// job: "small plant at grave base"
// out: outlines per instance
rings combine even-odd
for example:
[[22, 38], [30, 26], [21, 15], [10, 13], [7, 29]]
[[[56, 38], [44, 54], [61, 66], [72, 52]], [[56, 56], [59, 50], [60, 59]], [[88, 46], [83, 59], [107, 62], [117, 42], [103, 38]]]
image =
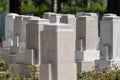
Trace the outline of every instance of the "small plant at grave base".
[[39, 75], [38, 77], [37, 72], [38, 70], [36, 65], [29, 65], [30, 71], [30, 76], [32, 79], [33, 80], [39, 80]]
[[120, 80], [120, 71], [117, 66], [116, 64], [111, 64], [113, 65], [109, 68], [102, 68], [98, 71], [95, 70], [87, 72], [79, 72], [77, 76], [78, 76], [78, 80]]

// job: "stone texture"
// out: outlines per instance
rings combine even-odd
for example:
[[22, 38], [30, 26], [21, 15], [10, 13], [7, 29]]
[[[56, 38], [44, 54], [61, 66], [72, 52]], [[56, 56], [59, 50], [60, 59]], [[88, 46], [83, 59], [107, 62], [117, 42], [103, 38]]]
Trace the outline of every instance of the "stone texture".
[[19, 47], [20, 46], [20, 42], [19, 39], [20, 41], [19, 36], [14, 36], [13, 39], [13, 46], [15, 47]]
[[97, 59], [99, 59], [100, 55], [99, 56], [100, 51], [94, 50], [87, 50], [85, 51], [77, 51], [76, 54], [76, 61], [93, 61]]
[[19, 52], [19, 47], [15, 47], [13, 46], [11, 47], [10, 48], [10, 54], [18, 54]]
[[[76, 39], [78, 39], [78, 40], [79, 41], [79, 39], [81, 39], [83, 40], [83, 50], [96, 50], [98, 46], [98, 31], [97, 26], [98, 28], [96, 21], [96, 19], [92, 16], [82, 16], [78, 18], [77, 19], [76, 35]], [[78, 42], [76, 42], [76, 49], [79, 50], [79, 44], [80, 46], [79, 42]]]
[[9, 47], [13, 46], [13, 42], [10, 38], [9, 40], [2, 41], [3, 47], [4, 48], [11, 48]]
[[[42, 35], [41, 40], [42, 38], [41, 44], [42, 48], [41, 46], [42, 56], [41, 55], [42, 60], [42, 63], [45, 63], [50, 61], [51, 62], [59, 63], [60, 62], [74, 62], [75, 60], [75, 53], [74, 55], [75, 47], [75, 41], [74, 30], [70, 25], [64, 24], [45, 24], [44, 30], [41, 35]], [[67, 60], [66, 58], [67, 55]], [[70, 43], [72, 44], [69, 44]]]
[[27, 49], [25, 52], [25, 64], [34, 65], [34, 49]]
[[12, 39], [13, 38], [14, 30], [14, 22], [15, 16], [18, 16], [18, 14], [12, 13], [8, 13], [5, 17], [5, 40]]
[[25, 64], [25, 53], [20, 53], [16, 54], [16, 63], [19, 64]]
[[43, 23], [44, 24], [49, 22], [49, 20], [47, 19], [33, 19], [29, 20], [28, 24], [26, 26], [26, 48], [29, 49], [34, 49], [35, 50], [34, 57], [35, 61], [34, 59], [34, 64], [40, 64], [41, 62], [41, 32], [43, 31], [44, 27]]
[[65, 14], [61, 15], [60, 23], [61, 21], [61, 23], [65, 23], [73, 25], [73, 27], [76, 27], [76, 20], [75, 15], [68, 14]]
[[49, 19], [50, 23], [60, 23], [60, 19], [62, 15], [63, 14], [53, 14], [55, 15], [51, 15]]
[[[106, 15], [108, 16], [104, 16], [101, 22], [101, 32], [100, 36], [101, 34], [100, 39], [101, 43], [100, 41], [100, 45], [101, 49], [100, 47], [101, 51], [101, 59], [105, 59], [105, 55], [106, 57], [108, 56], [108, 60], [109, 59], [120, 59], [120, 54], [119, 53], [120, 49], [119, 51], [119, 46], [118, 46], [120, 42], [119, 43], [120, 32], [119, 34], [120, 26], [119, 28], [120, 23], [118, 22], [120, 22], [120, 18], [114, 15]], [[108, 46], [108, 55], [107, 55], [106, 56], [106, 52], [105, 46]]]
[[[42, 35], [41, 42], [42, 42], [41, 47], [41, 59], [42, 61], [41, 65], [43, 64], [42, 68], [43, 68], [45, 69], [39, 72], [44, 74], [41, 75], [45, 74], [46, 77], [42, 76], [40, 77], [44, 80], [44, 79], [47, 80], [51, 79], [52, 76], [52, 80], [76, 80], [76, 69], [75, 56], [74, 51], [75, 53], [75, 39], [74, 32], [75, 32], [72, 26], [71, 26], [67, 24], [54, 24], [48, 23], [50, 24], [45, 24], [44, 30], [41, 35]], [[51, 70], [51, 72], [49, 75], [49, 70]], [[51, 64], [51, 67], [48, 65]], [[71, 66], [70, 67], [70, 68], [67, 67]]]
[[91, 71], [95, 69], [95, 62], [93, 61], [81, 61], [79, 62], [80, 61], [76, 62], [77, 64], [77, 72], [84, 71], [86, 72]]
[[[93, 70], [92, 67], [95, 66], [95, 60], [100, 58], [100, 53], [98, 49], [99, 47], [98, 48], [99, 44], [98, 29], [98, 16], [94, 13], [84, 13], [84, 16], [81, 16], [77, 17], [76, 26], [77, 26], [76, 29], [76, 54], [75, 52], [76, 56], [77, 66], [77, 71], [89, 71]], [[89, 68], [88, 66], [86, 67], [84, 66], [89, 65]]]
[[40, 74], [40, 79], [43, 80], [53, 80], [52, 77], [52, 68], [51, 64], [41, 64], [40, 67], [41, 72], [40, 70], [41, 73]]
[[120, 52], [119, 46], [120, 42], [119, 41], [120, 35], [119, 30], [120, 32], [120, 26], [119, 28], [120, 24], [120, 17], [119, 17], [114, 14], [105, 14], [102, 19], [101, 23], [101, 27], [100, 40], [100, 60], [96, 60], [96, 65], [98, 65], [97, 69], [96, 67], [97, 70], [101, 69], [101, 67], [103, 68], [108, 67], [106, 68], [110, 68], [112, 64], [116, 65], [117, 63], [119, 69], [120, 67], [119, 68], [120, 64], [120, 56], [119, 52]]
[[9, 65], [12, 64], [16, 64], [16, 55], [14, 54], [10, 54], [9, 57], [10, 57], [9, 61], [10, 61]]
[[95, 61], [96, 67], [94, 68], [98, 71], [102, 69], [106, 68], [114, 70], [116, 69], [120, 69], [120, 59], [113, 59], [115, 60], [112, 59], [110, 60], [97, 60]]

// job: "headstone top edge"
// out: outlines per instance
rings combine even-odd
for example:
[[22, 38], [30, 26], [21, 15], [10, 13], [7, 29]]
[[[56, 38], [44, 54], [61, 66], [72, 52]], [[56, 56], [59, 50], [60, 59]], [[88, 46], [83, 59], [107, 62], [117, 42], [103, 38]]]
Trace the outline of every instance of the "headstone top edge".
[[106, 14], [103, 15], [105, 16], [118, 16], [116, 14], [108, 13]]
[[60, 17], [66, 17], [71, 18], [75, 18], [75, 15], [69, 14], [64, 14]]
[[104, 16], [103, 15], [102, 20], [120, 20], [120, 17], [116, 16]]
[[38, 23], [37, 24], [46, 22], [47, 23], [50, 21], [48, 19], [38, 18], [32, 18], [30, 19], [29, 19], [28, 23], [34, 24]]

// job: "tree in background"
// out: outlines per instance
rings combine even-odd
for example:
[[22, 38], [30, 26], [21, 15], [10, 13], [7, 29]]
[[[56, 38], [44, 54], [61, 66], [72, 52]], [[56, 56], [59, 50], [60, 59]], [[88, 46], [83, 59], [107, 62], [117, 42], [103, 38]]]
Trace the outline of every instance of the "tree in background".
[[0, 12], [8, 12], [9, 10], [9, 0], [0, 0]]

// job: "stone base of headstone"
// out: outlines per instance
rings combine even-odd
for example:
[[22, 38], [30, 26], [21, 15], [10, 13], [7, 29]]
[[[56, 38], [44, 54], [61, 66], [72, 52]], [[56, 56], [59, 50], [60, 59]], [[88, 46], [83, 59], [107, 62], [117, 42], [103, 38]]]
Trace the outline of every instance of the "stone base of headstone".
[[77, 64], [77, 72], [83, 71], [88, 72], [86, 71], [91, 71], [95, 69], [95, 61], [80, 61], [76, 62]]
[[52, 80], [52, 69], [51, 64], [41, 64], [40, 67], [40, 79], [43, 80]]
[[[40, 65], [40, 80], [77, 80], [76, 74], [75, 73], [77, 72], [76, 67], [76, 63], [63, 63], [61, 62], [59, 63], [55, 64], [57, 63], [48, 64], [44, 64]], [[68, 74], [70, 75], [65, 75]]]
[[100, 51], [98, 50], [99, 51], [95, 50], [87, 50], [85, 51], [76, 51], [76, 61], [93, 61], [100, 58]]
[[26, 49], [25, 52], [25, 64], [32, 65], [34, 64], [34, 49]]
[[25, 62], [25, 53], [19, 53], [17, 54], [16, 55], [16, 63], [19, 64], [24, 64]]
[[33, 75], [36, 68], [35, 76], [38, 77], [39, 77], [39, 66], [37, 65], [34, 66], [32, 65], [17, 64], [10, 64], [9, 67], [9, 74], [10, 76], [15, 75], [23, 76], [32, 77], [31, 75], [32, 73]]
[[9, 59], [10, 63], [8, 64], [16, 64], [16, 55], [9, 55], [10, 58]]
[[97, 71], [102, 69], [106, 69], [105, 68], [114, 70], [115, 69], [120, 69], [120, 59], [112, 59], [110, 60], [96, 60], [95, 63], [96, 67], [95, 67]]
[[11, 48], [10, 46], [10, 54], [18, 54], [20, 49], [21, 48], [12, 46]]

